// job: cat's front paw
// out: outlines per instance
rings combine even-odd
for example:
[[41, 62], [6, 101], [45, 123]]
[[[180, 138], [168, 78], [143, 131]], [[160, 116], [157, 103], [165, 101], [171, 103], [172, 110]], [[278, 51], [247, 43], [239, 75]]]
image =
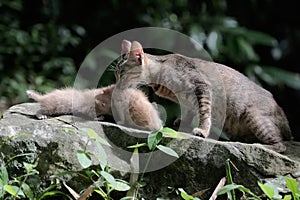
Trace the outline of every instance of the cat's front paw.
[[198, 128], [194, 128], [193, 131], [193, 132], [196, 136], [200, 136], [205, 138], [208, 137], [209, 133], [208, 131]]

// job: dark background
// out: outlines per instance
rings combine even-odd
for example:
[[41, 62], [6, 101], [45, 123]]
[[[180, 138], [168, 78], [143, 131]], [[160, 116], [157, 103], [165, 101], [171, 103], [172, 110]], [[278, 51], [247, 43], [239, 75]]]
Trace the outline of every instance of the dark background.
[[[14, 104], [28, 101], [25, 94], [26, 89], [32, 88], [42, 92], [65, 86], [72, 86], [78, 68], [85, 57], [93, 48], [107, 38], [123, 31], [139, 27], [155, 26], [169, 28], [191, 36], [199, 41], [211, 55], [214, 61], [223, 63], [238, 70], [273, 93], [274, 97], [287, 114], [294, 136], [299, 140], [300, 127], [298, 118], [300, 111], [298, 107], [300, 96], [300, 79], [298, 63], [298, 50], [300, 46], [300, 17], [296, 1], [248, 0], [207, 0], [203, 1], [195, 0], [181, 0], [177, 1], [155, 0], [125, 1], [80, 1], [42, 0], [36, 1], [24, 0], [0, 0], [0, 97], [0, 111], [4, 111], [8, 107]], [[216, 42], [210, 42], [212, 34], [217, 34]]]

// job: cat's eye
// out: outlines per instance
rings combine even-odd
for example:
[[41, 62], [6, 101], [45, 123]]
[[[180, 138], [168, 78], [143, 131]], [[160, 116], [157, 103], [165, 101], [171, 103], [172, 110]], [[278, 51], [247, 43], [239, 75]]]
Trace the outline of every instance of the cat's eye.
[[126, 53], [125, 52], [122, 56], [123, 61], [124, 60], [128, 60], [129, 56], [129, 52]]
[[120, 60], [118, 62], [116, 66], [116, 70], [120, 70], [121, 66], [125, 64], [127, 62], [129, 55], [129, 53], [124, 54], [122, 55]]

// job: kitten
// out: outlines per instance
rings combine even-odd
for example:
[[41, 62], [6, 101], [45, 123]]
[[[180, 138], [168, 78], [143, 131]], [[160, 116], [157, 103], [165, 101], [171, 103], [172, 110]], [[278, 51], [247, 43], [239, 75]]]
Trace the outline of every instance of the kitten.
[[206, 137], [210, 134], [212, 123], [216, 120], [223, 120], [218, 117], [226, 112], [226, 116], [224, 119], [224, 131], [229, 134], [234, 139], [241, 139], [247, 136], [254, 136], [269, 148], [279, 152], [284, 152], [286, 148], [282, 140], [292, 138], [287, 119], [283, 111], [277, 104], [270, 93], [250, 80], [246, 77], [232, 68], [216, 63], [194, 58], [190, 58], [179, 54], [172, 54], [161, 56], [157, 56], [144, 53], [141, 45], [138, 41], [131, 42], [124, 40], [122, 44], [122, 52], [123, 54], [115, 75], [123, 88], [134, 87], [139, 83], [147, 83], [153, 88], [157, 95], [171, 100], [186, 108], [188, 115], [192, 114], [198, 117], [199, 126], [193, 129], [194, 134]]
[[117, 122], [119, 124], [125, 125], [131, 127], [150, 130], [159, 130], [162, 125], [159, 115], [158, 110], [155, 106], [155, 104], [150, 103], [148, 99], [143, 92], [137, 89], [129, 88], [124, 90], [120, 90], [117, 86], [113, 92], [112, 99], [112, 111], [114, 118]]
[[[135, 89], [128, 89], [121, 91], [114, 91], [116, 85], [111, 85], [103, 88], [80, 90], [70, 88], [54, 90], [46, 94], [42, 95], [33, 90], [29, 90], [26, 92], [29, 98], [33, 99], [40, 103], [40, 109], [36, 115], [38, 119], [45, 119], [49, 116], [55, 116], [67, 114], [73, 114], [88, 117], [94, 119], [102, 115], [112, 115], [117, 119], [117, 123], [137, 128], [148, 130], [159, 130], [161, 125], [161, 124], [158, 112], [152, 104], [148, 100], [144, 93], [142, 91]], [[111, 107], [119, 109], [120, 110], [113, 109]], [[112, 100], [112, 96], [116, 98]]]
[[43, 95], [33, 90], [27, 90], [26, 92], [28, 97], [40, 103], [40, 109], [36, 115], [38, 119], [45, 119], [49, 116], [54, 116], [66, 114], [72, 114], [85, 116], [91, 118], [95, 118], [98, 116], [106, 114], [111, 114], [111, 107], [110, 102], [112, 92], [115, 86], [113, 85], [107, 87], [98, 89], [93, 89], [79, 90], [71, 88], [57, 89]]

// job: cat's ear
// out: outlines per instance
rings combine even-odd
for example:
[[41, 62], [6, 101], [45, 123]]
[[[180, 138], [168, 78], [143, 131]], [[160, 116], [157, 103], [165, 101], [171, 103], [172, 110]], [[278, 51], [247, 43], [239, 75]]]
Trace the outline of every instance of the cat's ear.
[[136, 66], [143, 65], [144, 63], [144, 54], [142, 45], [138, 42], [137, 41], [133, 41], [131, 45], [131, 47], [129, 57], [129, 61], [128, 65], [129, 64], [132, 66]]
[[129, 54], [131, 47], [131, 42], [127, 40], [123, 40], [122, 42], [121, 49], [121, 56], [126, 56], [124, 55]]

